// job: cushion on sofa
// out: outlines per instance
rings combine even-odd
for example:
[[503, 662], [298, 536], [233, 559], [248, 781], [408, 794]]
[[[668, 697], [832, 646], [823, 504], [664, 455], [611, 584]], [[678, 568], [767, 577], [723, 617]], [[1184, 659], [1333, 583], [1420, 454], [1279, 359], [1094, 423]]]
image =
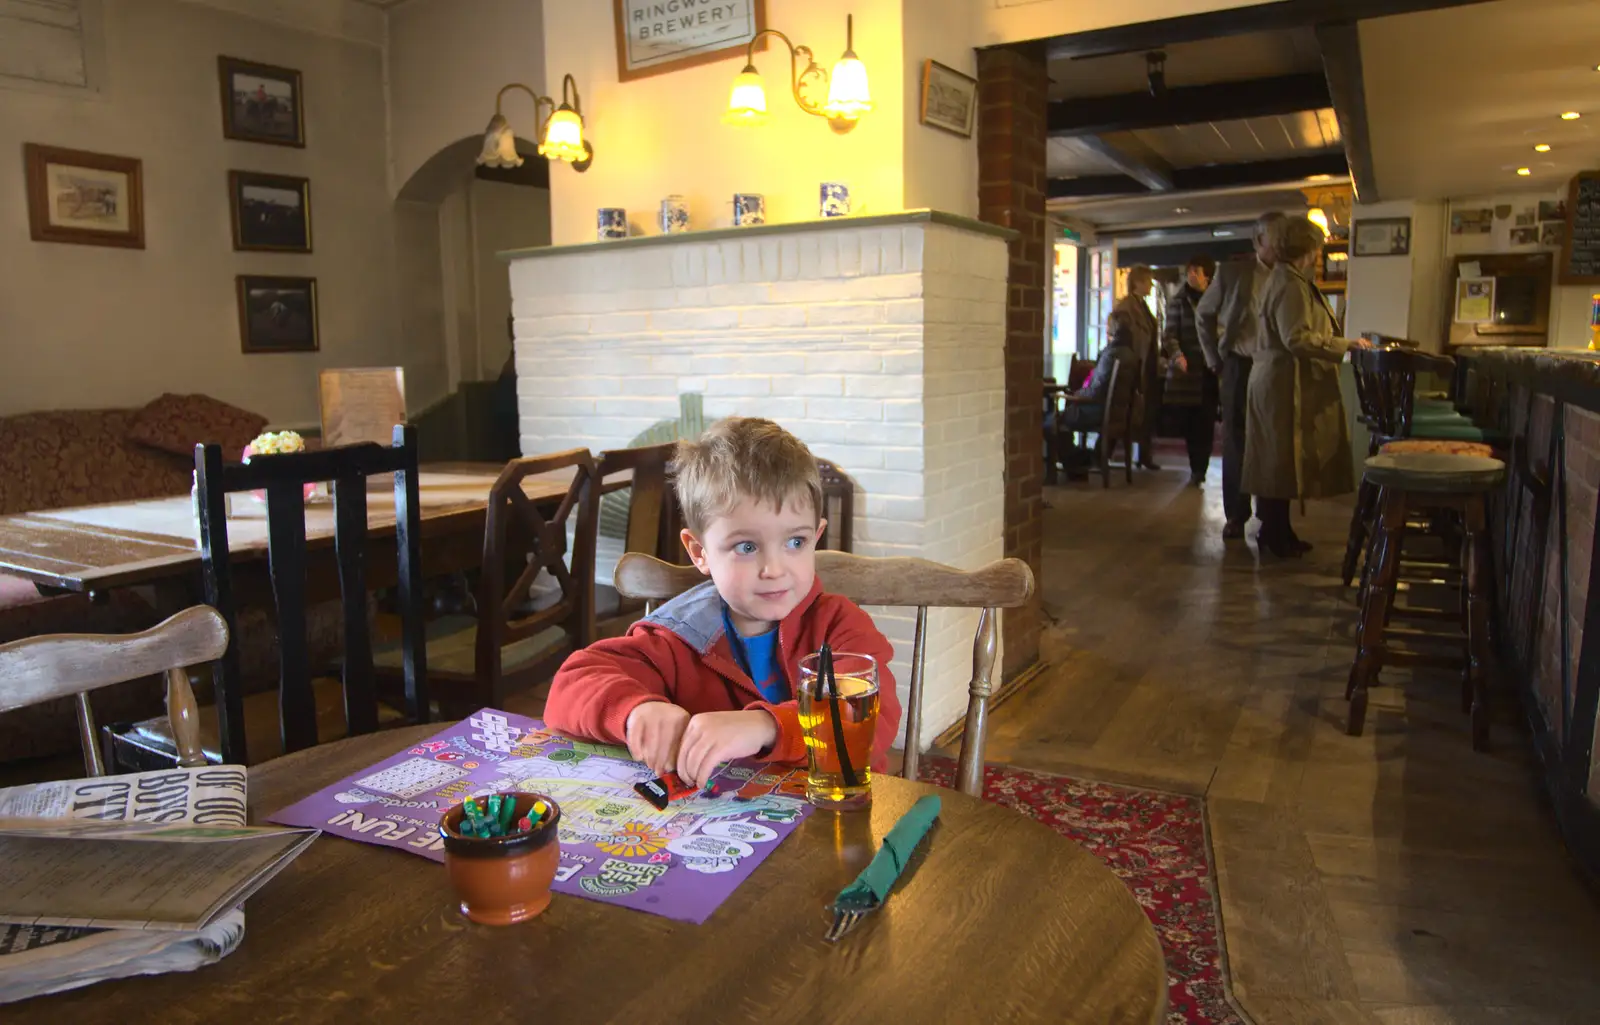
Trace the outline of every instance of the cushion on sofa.
[[137, 443], [193, 460], [194, 445], [202, 443], [216, 443], [222, 448], [224, 460], [238, 462], [244, 449], [267, 425], [266, 418], [206, 395], [165, 393], [134, 413], [130, 425], [129, 437]]

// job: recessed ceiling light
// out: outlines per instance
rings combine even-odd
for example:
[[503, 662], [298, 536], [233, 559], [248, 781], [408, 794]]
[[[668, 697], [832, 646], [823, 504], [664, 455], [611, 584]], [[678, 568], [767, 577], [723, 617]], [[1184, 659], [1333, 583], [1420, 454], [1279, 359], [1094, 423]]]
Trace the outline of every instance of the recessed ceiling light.
[[1531, 169], [1526, 167], [1521, 167], [1516, 170], [1516, 174], [1520, 176], [1531, 176]]
[[1552, 147], [1546, 143], [1542, 143], [1534, 146], [1535, 152], [1544, 153], [1550, 152]]
[[1317, 174], [1309, 176], [1307, 180], [1314, 181], [1327, 181], [1332, 180], [1333, 176], [1332, 174]]
[[1191, 208], [1186, 206], [1179, 206], [1174, 208], [1174, 212], [1177, 214], [1186, 214], [1191, 212]]
[[1222, 238], [1231, 237], [1235, 234], [1232, 230], [1224, 229], [1214, 229], [1212, 233], [1213, 237]]
[[1560, 115], [1562, 119], [1570, 121], [1579, 119], [1582, 115], [1578, 112], [1574, 111], [1567, 111]]

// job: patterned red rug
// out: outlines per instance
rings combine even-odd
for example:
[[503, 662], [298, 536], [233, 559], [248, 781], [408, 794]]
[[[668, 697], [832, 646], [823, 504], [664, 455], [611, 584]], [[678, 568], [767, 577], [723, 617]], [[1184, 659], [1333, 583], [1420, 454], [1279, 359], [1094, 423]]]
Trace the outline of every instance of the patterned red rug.
[[[1244, 1021], [1228, 1000], [1219, 933], [1219, 913], [1201, 798], [1034, 772], [991, 764], [986, 767], [984, 797], [1037, 819], [1100, 858], [1123, 881], [1150, 917], [1164, 951], [1169, 981], [1168, 1025], [1243, 1025]], [[923, 760], [922, 779], [953, 788], [956, 762], [933, 756]]]

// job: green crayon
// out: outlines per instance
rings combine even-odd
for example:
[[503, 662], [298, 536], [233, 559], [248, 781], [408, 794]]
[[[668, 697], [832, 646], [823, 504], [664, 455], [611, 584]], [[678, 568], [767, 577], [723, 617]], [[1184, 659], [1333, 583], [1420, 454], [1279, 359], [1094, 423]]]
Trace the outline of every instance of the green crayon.
[[500, 821], [501, 833], [509, 833], [516, 818], [515, 814], [516, 800], [512, 795], [505, 795], [502, 802]]
[[499, 794], [492, 794], [486, 798], [487, 810], [487, 818], [492, 822], [497, 823], [500, 817], [501, 805], [502, 801]]

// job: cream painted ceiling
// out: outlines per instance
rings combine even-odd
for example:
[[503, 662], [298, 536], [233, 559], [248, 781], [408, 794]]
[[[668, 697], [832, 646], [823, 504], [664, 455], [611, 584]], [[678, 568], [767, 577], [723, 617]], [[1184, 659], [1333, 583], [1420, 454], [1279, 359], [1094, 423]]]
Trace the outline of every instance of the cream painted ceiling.
[[[1362, 21], [1360, 31], [1369, 126], [1378, 189], [1383, 199], [1438, 199], [1535, 188], [1548, 191], [1565, 184], [1577, 170], [1600, 168], [1600, 26], [1600, 0], [1499, 0], [1489, 3]], [[1561, 121], [1559, 113], [1571, 110], [1584, 114], [1579, 121]], [[1553, 151], [1541, 155], [1532, 148], [1539, 143], [1550, 143]], [[1516, 176], [1517, 167], [1530, 168], [1531, 177]]]

